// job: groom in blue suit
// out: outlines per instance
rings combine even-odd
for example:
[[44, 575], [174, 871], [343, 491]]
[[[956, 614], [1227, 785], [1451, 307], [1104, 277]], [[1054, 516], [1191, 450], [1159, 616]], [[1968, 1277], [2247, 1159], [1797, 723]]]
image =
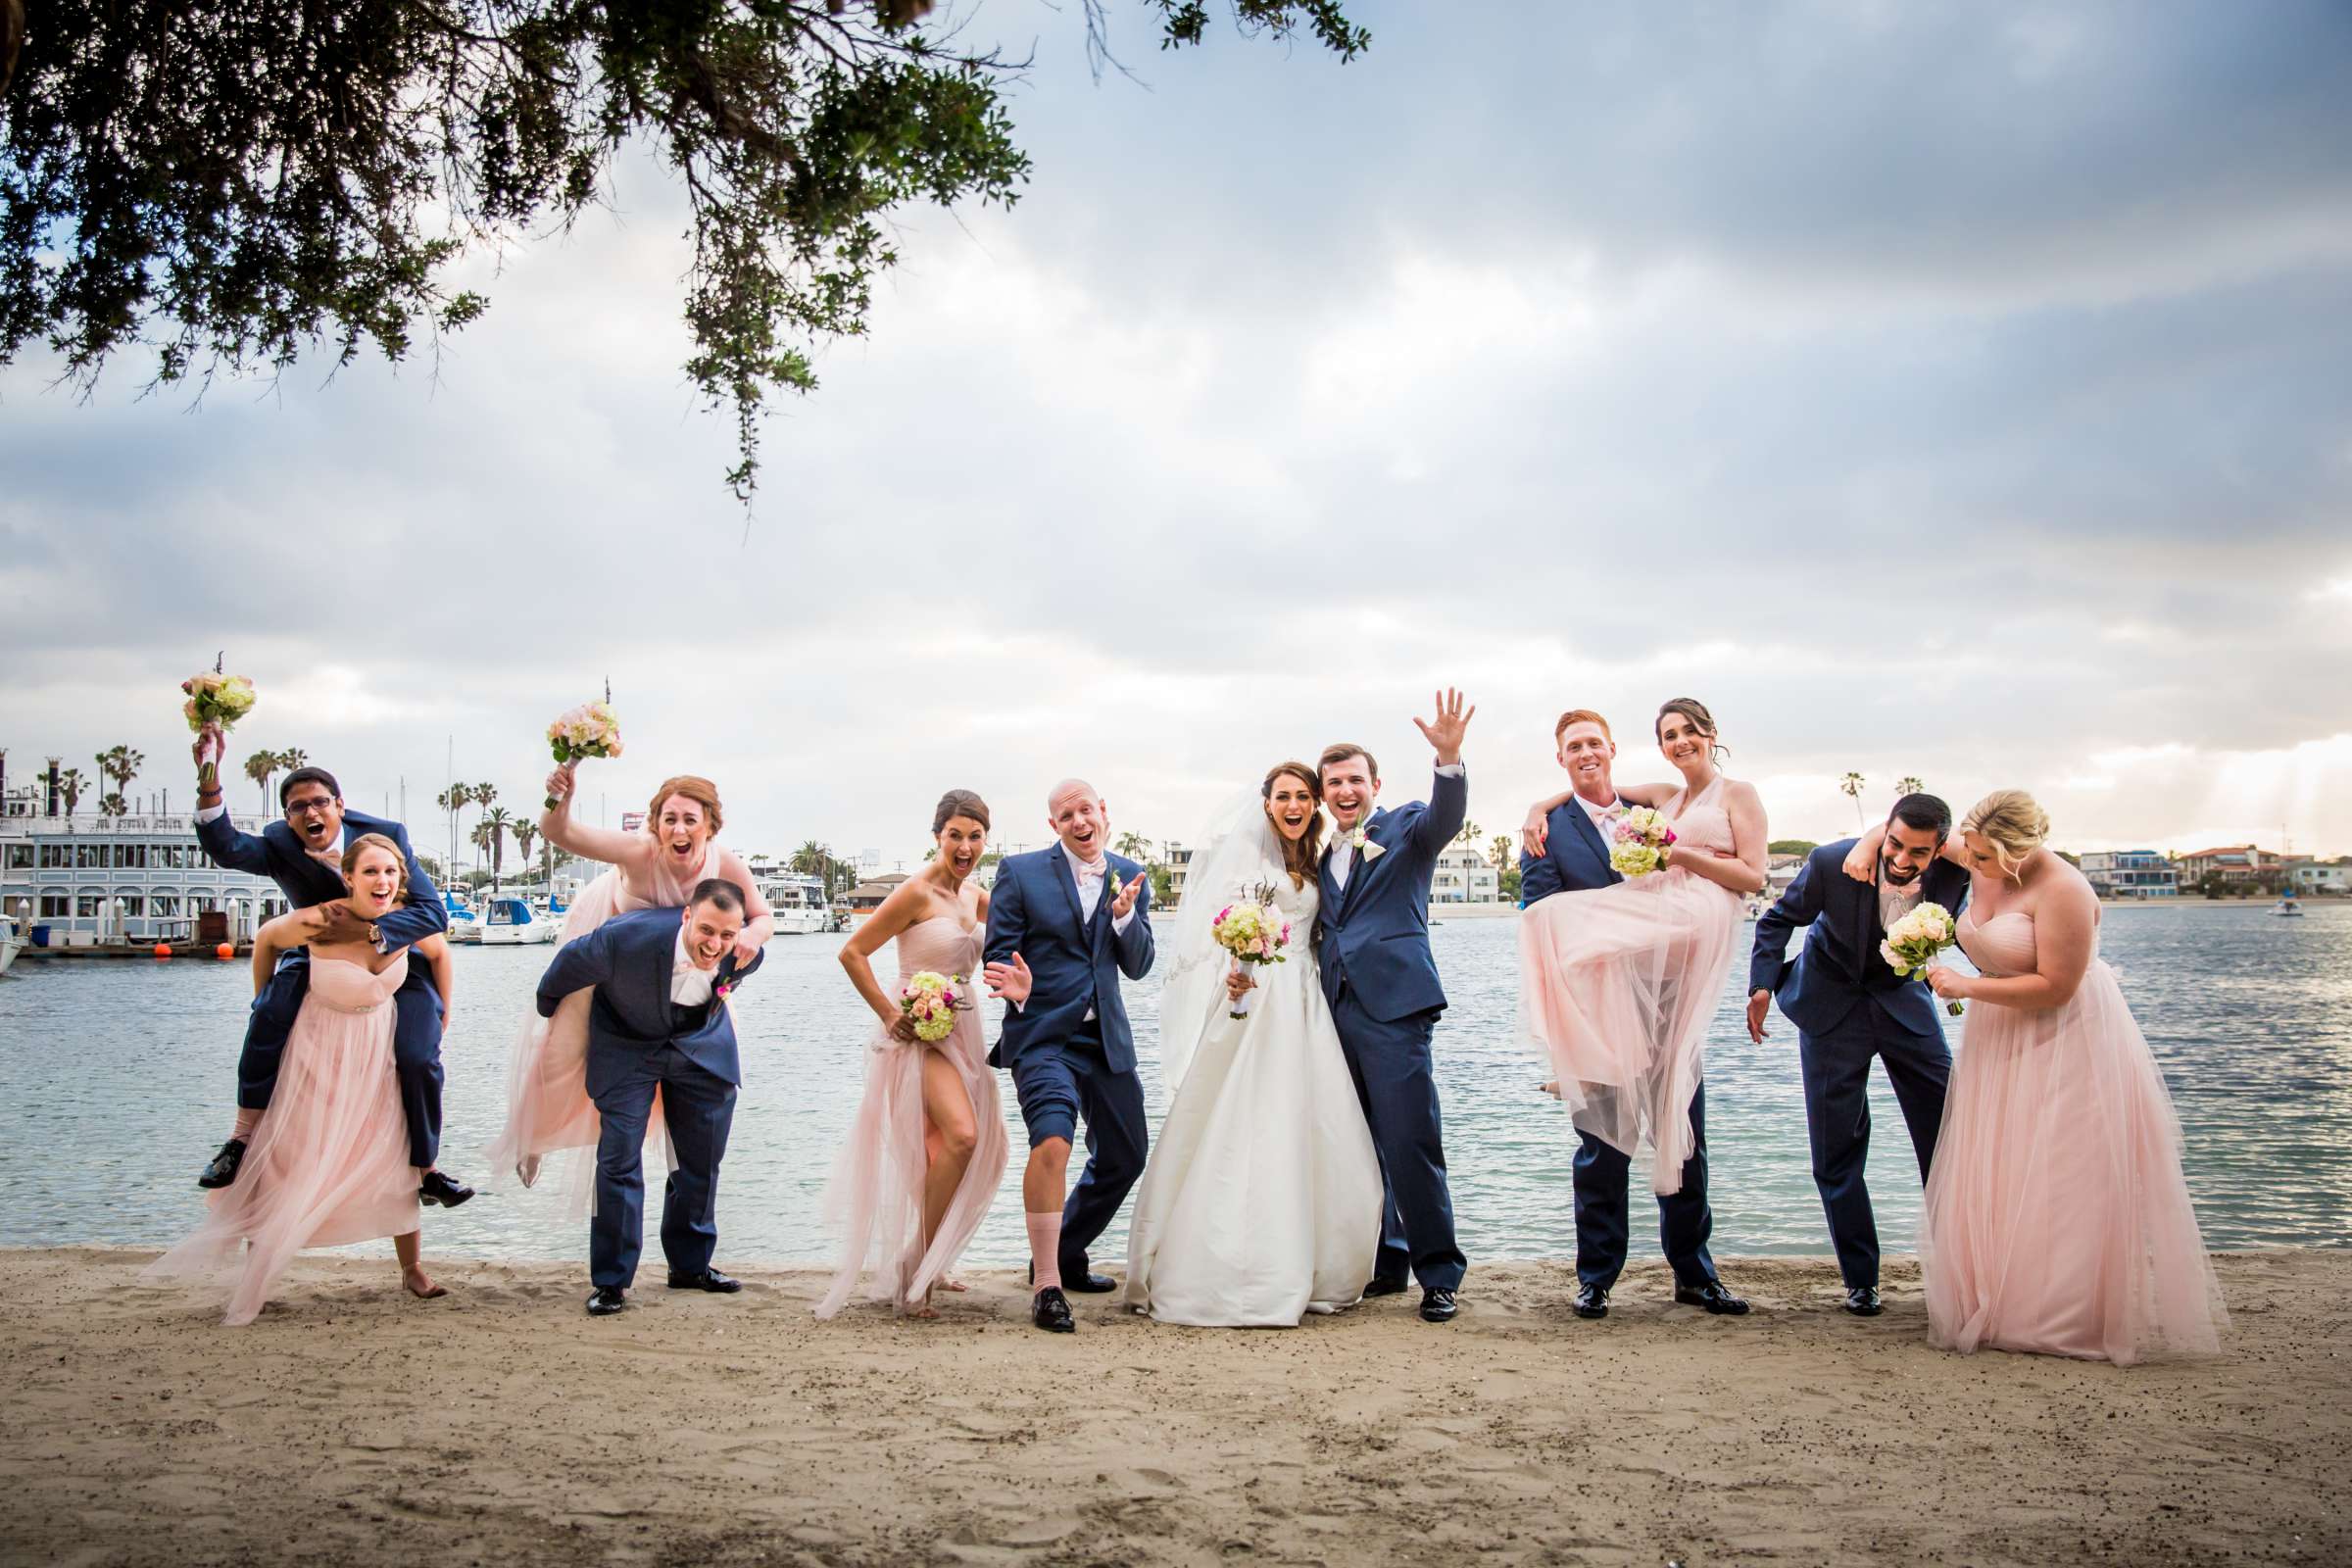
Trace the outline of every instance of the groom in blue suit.
[[[1049, 793], [1049, 822], [1058, 841], [1047, 850], [1003, 858], [990, 893], [984, 978], [1008, 1007], [989, 1064], [1009, 1068], [1031, 1148], [1023, 1179], [1024, 1215], [1031, 1248], [1032, 1322], [1046, 1332], [1074, 1333], [1076, 1323], [1064, 1292], [1109, 1293], [1117, 1282], [1092, 1270], [1087, 1249], [1105, 1231], [1144, 1169], [1148, 1146], [1146, 1110], [1119, 976], [1139, 981], [1151, 971], [1155, 954], [1145, 867], [1107, 852], [1108, 809], [1089, 783], [1069, 778]], [[1067, 1166], [1081, 1116], [1089, 1157], [1074, 1191], [1067, 1188]]]
[[[335, 778], [322, 767], [297, 767], [279, 784], [283, 820], [267, 824], [259, 836], [239, 830], [228, 811], [216, 774], [224, 740], [217, 728], [207, 726], [194, 746], [199, 774], [195, 832], [204, 854], [218, 865], [273, 880], [293, 909], [326, 906], [337, 917], [320, 940], [371, 943], [380, 954], [406, 948], [447, 929], [444, 901], [418, 861], [403, 825], [346, 808]], [[410, 1162], [423, 1173], [418, 1196], [425, 1202], [457, 1207], [474, 1193], [437, 1168], [443, 1076], [440, 1054], [444, 1007], [425, 963], [413, 961], [395, 998], [395, 1070], [409, 1135]], [[232, 1135], [199, 1175], [198, 1186], [214, 1190], [233, 1185], [246, 1151], [249, 1132], [272, 1097], [282, 1051], [308, 990], [308, 951], [288, 952], [252, 1004], [238, 1065], [237, 1119]], [[369, 833], [388, 838], [404, 857], [408, 903], [370, 925], [343, 912], [348, 892], [339, 859], [349, 843]]]
[[1430, 799], [1394, 809], [1374, 809], [1381, 782], [1372, 755], [1351, 743], [1329, 746], [1318, 760], [1324, 803], [1337, 831], [1320, 862], [1317, 941], [1322, 984], [1380, 1161], [1386, 1186], [1383, 1234], [1368, 1297], [1402, 1292], [1408, 1270], [1424, 1289], [1420, 1316], [1436, 1324], [1452, 1320], [1467, 1260], [1456, 1243], [1431, 1050], [1435, 1027], [1446, 1004], [1428, 939], [1428, 903], [1438, 855], [1461, 832], [1468, 790], [1459, 749], [1471, 716], [1458, 691], [1440, 693], [1435, 722], [1414, 721], [1436, 751], [1436, 766]]
[[[1564, 713], [1554, 727], [1558, 760], [1570, 778], [1572, 794], [1547, 814], [1542, 854], [1521, 854], [1522, 909], [1562, 891], [1597, 889], [1623, 881], [1612, 862], [1606, 834], [1626, 808], [1614, 791], [1612, 766], [1616, 749], [1604, 717], [1581, 708]], [[1579, 1286], [1573, 1309], [1583, 1319], [1606, 1317], [1610, 1293], [1626, 1262], [1630, 1238], [1630, 1155], [1581, 1128], [1572, 1169]], [[1721, 1284], [1707, 1247], [1712, 1228], [1704, 1124], [1704, 1084], [1694, 1090], [1690, 1110], [1694, 1140], [1676, 1193], [1657, 1195], [1660, 1245], [1675, 1277], [1677, 1300], [1721, 1315], [1743, 1315], [1747, 1304]]]
[[[1880, 1312], [1878, 1237], [1864, 1175], [1871, 1122], [1867, 1094], [1870, 1061], [1881, 1058], [1908, 1128], [1923, 1184], [1930, 1173], [1952, 1061], [1943, 1040], [1938, 1004], [1921, 979], [1897, 977], [1879, 950], [1888, 927], [1927, 901], [1940, 905], [1957, 919], [1969, 891], [1969, 873], [1939, 856], [1951, 827], [1950, 808], [1937, 797], [1915, 793], [1898, 800], [1889, 815], [1872, 880], [1856, 880], [1841, 868], [1856, 840], [1824, 844], [1812, 852], [1783, 897], [1756, 923], [1746, 1022], [1752, 1040], [1762, 1043], [1771, 1000], [1796, 1024], [1813, 1170], [1846, 1293], [1845, 1309], [1863, 1317]], [[1788, 937], [1797, 927], [1810, 927], [1798, 956], [1787, 957]]]
[[763, 955], [739, 967], [733, 950], [745, 923], [744, 894], [734, 883], [714, 878], [698, 883], [684, 911], [653, 907], [616, 916], [562, 947], [537, 987], [537, 1011], [551, 1018], [566, 995], [591, 985], [585, 1085], [602, 1117], [590, 1244], [593, 1292], [586, 1305], [591, 1316], [622, 1311], [641, 1252], [644, 1195], [642, 1152], [657, 1088], [678, 1165], [666, 1181], [661, 1237], [671, 1288], [732, 1294], [741, 1284], [710, 1266], [715, 1245], [715, 1188], [742, 1075], [727, 995], [735, 984], [760, 967]]

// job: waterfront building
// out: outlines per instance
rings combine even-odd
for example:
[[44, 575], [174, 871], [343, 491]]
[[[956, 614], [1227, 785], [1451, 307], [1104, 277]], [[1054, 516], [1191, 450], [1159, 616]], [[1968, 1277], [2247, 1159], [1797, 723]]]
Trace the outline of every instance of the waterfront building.
[[[260, 923], [285, 911], [286, 902], [272, 880], [215, 866], [195, 841], [193, 818], [186, 814], [105, 815], [30, 809], [51, 804], [37, 798], [26, 801], [11, 798], [9, 814], [0, 815], [0, 912], [15, 917], [22, 931], [48, 928], [48, 946], [194, 941], [197, 916], [218, 911], [226, 914], [228, 940], [243, 942]], [[236, 826], [257, 835], [271, 818], [232, 812]]]
[[1193, 852], [1190, 848], [1171, 842], [1164, 846], [1164, 864], [1170, 875], [1171, 890], [1162, 906], [1169, 909], [1181, 907], [1185, 894]]
[[2180, 857], [2176, 863], [2180, 884], [2193, 888], [2209, 875], [2216, 876], [2225, 887], [2243, 889], [2280, 873], [2281, 861], [2278, 855], [2246, 845], [2204, 850]]
[[1430, 898], [1431, 904], [1470, 904], [1493, 905], [1500, 902], [1498, 873], [1481, 848], [1456, 843], [1442, 851], [1437, 858]]
[[2286, 862], [2287, 891], [2302, 897], [2336, 897], [2352, 895], [2352, 858], [2340, 858], [2332, 862], [2311, 858], [2297, 858]]
[[2101, 899], [2132, 899], [2171, 898], [2179, 896], [2181, 870], [2160, 853], [2149, 849], [2114, 852], [2087, 852], [2081, 857], [2080, 867]]

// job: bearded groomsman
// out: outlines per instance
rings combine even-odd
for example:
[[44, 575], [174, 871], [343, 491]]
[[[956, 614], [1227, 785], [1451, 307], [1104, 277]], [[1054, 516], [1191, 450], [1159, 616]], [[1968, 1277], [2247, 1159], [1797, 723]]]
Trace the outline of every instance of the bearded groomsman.
[[[1817, 847], [1782, 898], [1756, 923], [1746, 1019], [1751, 1040], [1761, 1044], [1772, 1000], [1796, 1026], [1813, 1171], [1846, 1292], [1844, 1309], [1861, 1317], [1879, 1314], [1879, 1242], [1864, 1175], [1871, 1125], [1867, 1089], [1872, 1058], [1882, 1060], [1907, 1126], [1924, 1186], [1934, 1157], [1951, 1067], [1936, 1002], [1920, 976], [1898, 977], [1880, 952], [1888, 928], [1927, 902], [1937, 903], [1957, 918], [1969, 892], [1969, 873], [1939, 856], [1952, 822], [1947, 803], [1931, 795], [1911, 794], [1898, 801], [1890, 812], [1873, 876], [1858, 880], [1841, 869], [1855, 839]], [[1788, 938], [1798, 927], [1810, 928], [1797, 957], [1787, 957]]]

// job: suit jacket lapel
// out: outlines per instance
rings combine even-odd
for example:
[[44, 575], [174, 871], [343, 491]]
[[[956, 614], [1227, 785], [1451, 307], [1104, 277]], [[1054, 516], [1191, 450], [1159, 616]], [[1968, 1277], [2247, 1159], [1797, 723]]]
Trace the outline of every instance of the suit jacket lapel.
[[1577, 798], [1572, 796], [1565, 808], [1570, 814], [1583, 841], [1594, 856], [1603, 876], [1603, 884], [1618, 879], [1610, 860], [1609, 850], [1590, 816]]
[[[1341, 907], [1343, 918], [1355, 900], [1357, 894], [1368, 874], [1371, 864], [1370, 858], [1359, 848], [1352, 851], [1352, 861], [1348, 881], [1341, 893]], [[1377, 810], [1367, 815], [1362, 825], [1368, 841], [1371, 830], [1386, 812]]]
[[1082, 946], [1091, 946], [1084, 911], [1079, 903], [1074, 871], [1062, 847], [1057, 842], [1048, 853], [1050, 870], [1059, 885], [1072, 922], [1072, 928]]
[[1331, 923], [1337, 923], [1342, 902], [1342, 895], [1331, 868], [1332, 856], [1336, 852], [1328, 844], [1318, 858], [1317, 868], [1321, 909], [1329, 913]]

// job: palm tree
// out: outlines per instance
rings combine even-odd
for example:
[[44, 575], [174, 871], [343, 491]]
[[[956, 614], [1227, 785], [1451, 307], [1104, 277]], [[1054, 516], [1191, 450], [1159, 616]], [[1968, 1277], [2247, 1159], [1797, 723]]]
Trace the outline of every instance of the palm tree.
[[1478, 823], [1466, 819], [1454, 842], [1459, 845], [1476, 845], [1484, 836], [1483, 831]]
[[498, 808], [485, 811], [478, 825], [487, 830], [485, 847], [492, 857], [493, 882], [494, 894], [498, 889], [499, 878], [503, 870], [503, 855], [510, 815], [504, 808]]
[[1499, 872], [1512, 868], [1516, 863], [1517, 843], [1513, 836], [1506, 834], [1497, 834], [1491, 840], [1491, 857], [1495, 869]]
[[490, 848], [492, 829], [490, 822], [485, 818], [477, 821], [467, 836], [468, 840], [476, 849], [475, 865], [477, 872], [480, 864], [480, 852]]
[[291, 771], [307, 765], [308, 760], [307, 752], [299, 748], [292, 748], [278, 754], [279, 764], [284, 770]]
[[1122, 834], [1113, 846], [1118, 853], [1130, 858], [1139, 859], [1150, 859], [1151, 842], [1138, 833], [1131, 830]]
[[517, 845], [519, 865], [528, 868], [532, 846], [539, 835], [535, 820], [526, 816], [511, 820], [507, 827]]
[[1920, 777], [1907, 775], [1897, 780], [1895, 786], [1897, 797], [1925, 793], [1924, 781]]
[[[144, 761], [143, 754], [122, 745], [119, 745], [97, 756], [95, 760], [102, 774], [114, 780], [118, 793], [126, 799], [130, 782], [137, 774]], [[127, 812], [114, 812], [109, 814], [122, 815]]]
[[112, 817], [121, 817], [128, 814], [128, 805], [123, 795], [119, 792], [110, 792], [103, 796], [99, 804], [99, 808], [102, 814]]
[[265, 810], [268, 810], [268, 800], [270, 780], [281, 767], [279, 754], [267, 750], [260, 750], [249, 757], [244, 765], [245, 775], [260, 786], [265, 796]]
[[1859, 799], [1865, 781], [1863, 775], [1858, 772], [1849, 771], [1842, 775], [1838, 784], [1838, 789], [1852, 800], [1856, 808], [1858, 828], [1863, 821]]
[[807, 841], [792, 854], [789, 862], [791, 869], [802, 874], [822, 876], [826, 872], [827, 853], [817, 841]]
[[64, 798], [69, 818], [75, 813], [78, 801], [89, 786], [77, 769], [70, 768], [62, 771], [58, 776], [58, 789]]

